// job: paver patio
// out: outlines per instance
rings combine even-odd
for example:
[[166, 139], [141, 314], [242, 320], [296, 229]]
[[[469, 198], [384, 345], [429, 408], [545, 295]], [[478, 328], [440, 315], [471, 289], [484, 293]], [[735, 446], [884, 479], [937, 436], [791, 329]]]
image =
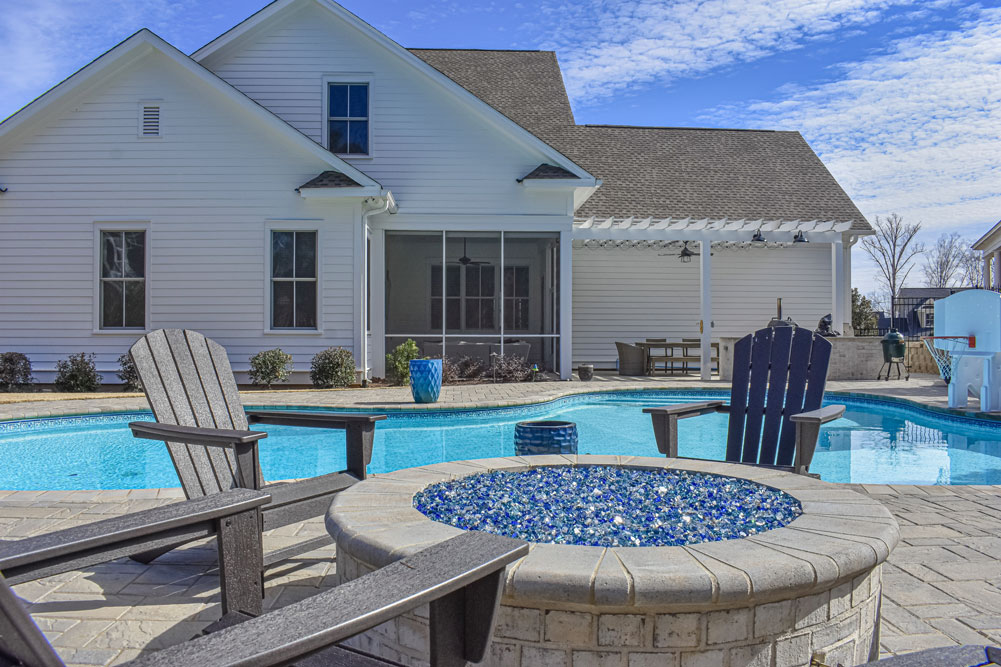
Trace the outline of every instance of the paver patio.
[[[899, 521], [902, 540], [884, 570], [882, 649], [885, 655], [959, 643], [1001, 643], [1001, 486], [942, 486], [854, 485], [887, 505]], [[176, 550], [149, 565], [120, 561], [20, 585], [15, 590], [31, 604], [31, 613], [64, 658], [72, 664], [103, 665], [125, 661], [144, 651], [182, 641], [218, 617], [218, 582], [214, 567], [214, 547], [210, 542]], [[124, 491], [0, 491], [0, 539], [15, 539], [175, 501], [182, 497], [179, 488]], [[441, 405], [497, 405], [543, 399], [584, 390], [623, 388], [727, 388], [719, 382], [704, 384], [688, 378], [622, 378], [603, 375], [591, 383], [545, 383], [445, 388]], [[333, 584], [334, 551], [331, 545], [268, 571], [266, 608], [275, 608], [315, 593]], [[393, 408], [411, 405], [407, 388], [381, 388], [364, 390], [245, 393], [244, 402], [256, 405], [281, 404]], [[86, 412], [144, 409], [142, 398], [112, 398], [0, 404], [0, 419]], [[937, 378], [913, 375], [910, 382], [828, 382], [828, 390], [890, 395], [944, 406], [945, 387]], [[276, 530], [265, 536], [267, 550], [325, 531], [321, 519]]]

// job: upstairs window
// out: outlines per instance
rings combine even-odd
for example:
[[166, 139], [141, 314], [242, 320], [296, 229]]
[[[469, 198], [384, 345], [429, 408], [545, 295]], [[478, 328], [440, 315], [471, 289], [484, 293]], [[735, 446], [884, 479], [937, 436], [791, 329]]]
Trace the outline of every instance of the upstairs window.
[[271, 329], [317, 329], [317, 231], [273, 231], [271, 235], [272, 244], [271, 279], [271, 304]]
[[335, 154], [348, 155], [369, 155], [369, 85], [365, 83], [353, 83], [349, 84], [331, 83], [328, 88], [328, 149]]
[[145, 329], [146, 303], [145, 264], [146, 258], [146, 231], [101, 231], [100, 314], [101, 329]]

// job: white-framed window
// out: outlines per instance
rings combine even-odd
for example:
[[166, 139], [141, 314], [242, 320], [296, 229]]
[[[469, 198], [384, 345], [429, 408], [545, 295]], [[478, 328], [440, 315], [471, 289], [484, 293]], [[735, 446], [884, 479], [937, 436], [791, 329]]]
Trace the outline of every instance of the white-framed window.
[[147, 256], [147, 229], [112, 228], [98, 230], [98, 329], [103, 330], [145, 330], [147, 315], [147, 282], [146, 278]]
[[515, 266], [507, 265], [504, 270], [504, 330], [509, 331], [527, 331], [530, 327], [530, 268], [526, 266]]
[[270, 230], [269, 238], [270, 244], [270, 328], [274, 330], [293, 329], [318, 330], [318, 232], [314, 230], [302, 230], [296, 229], [284, 230], [275, 228]]
[[442, 296], [442, 264], [431, 264], [430, 277], [430, 294], [429, 325], [432, 330], [441, 331], [442, 308], [446, 308], [445, 317], [445, 328], [450, 331], [490, 331], [496, 329], [497, 297], [496, 266], [488, 264], [448, 264], [446, 268], [444, 300]]
[[370, 155], [370, 91], [368, 82], [330, 81], [326, 83], [326, 145], [331, 152], [339, 155], [366, 156]]

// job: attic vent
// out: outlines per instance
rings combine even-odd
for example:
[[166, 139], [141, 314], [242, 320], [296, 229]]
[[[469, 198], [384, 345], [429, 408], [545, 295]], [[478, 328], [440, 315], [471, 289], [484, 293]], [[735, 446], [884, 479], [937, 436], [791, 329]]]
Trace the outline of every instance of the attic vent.
[[139, 136], [144, 137], [157, 137], [161, 136], [160, 118], [160, 104], [142, 104], [141, 107]]

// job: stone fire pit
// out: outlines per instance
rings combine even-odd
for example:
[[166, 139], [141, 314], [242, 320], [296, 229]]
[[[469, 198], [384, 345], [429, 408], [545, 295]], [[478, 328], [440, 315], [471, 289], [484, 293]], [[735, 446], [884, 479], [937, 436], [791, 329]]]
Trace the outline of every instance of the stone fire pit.
[[[712, 475], [674, 475], [677, 479], [710, 481], [714, 474], [738, 479], [729, 488], [776, 500], [777, 529], [760, 520], [747, 537], [701, 542], [688, 531], [675, 531], [682, 546], [585, 546], [536, 542], [527, 557], [509, 567], [489, 663], [499, 665], [609, 665], [636, 667], [647, 665], [807, 665], [813, 653], [824, 652], [827, 664], [866, 662], [877, 642], [881, 565], [899, 540], [896, 522], [883, 505], [844, 487], [801, 476], [738, 465], [663, 458], [588, 456], [540, 456], [487, 459], [439, 464], [375, 476], [339, 494], [328, 512], [327, 526], [337, 543], [338, 577], [345, 582], [459, 533], [459, 528], [433, 521], [415, 508], [415, 495], [429, 513], [445, 518], [447, 511], [428, 508], [428, 499], [441, 497], [439, 483], [494, 471], [515, 472], [550, 466], [618, 466], [637, 469], [672, 469]], [[427, 609], [405, 616], [351, 640], [360, 649], [405, 662], [428, 660]], [[599, 534], [602, 545], [621, 543]], [[654, 507], [673, 498], [670, 490]], [[649, 539], [639, 531], [632, 541]], [[630, 523], [628, 514], [613, 523]]]

